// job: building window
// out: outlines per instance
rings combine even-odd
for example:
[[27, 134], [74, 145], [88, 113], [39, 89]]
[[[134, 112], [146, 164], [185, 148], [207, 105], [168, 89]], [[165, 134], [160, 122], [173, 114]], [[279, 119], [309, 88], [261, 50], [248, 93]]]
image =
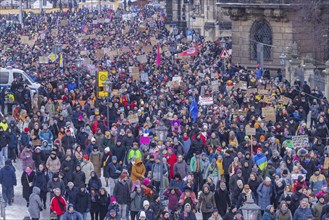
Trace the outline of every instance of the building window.
[[263, 56], [264, 60], [270, 60], [272, 59], [271, 46], [268, 45], [272, 45], [272, 30], [269, 23], [265, 20], [259, 20], [254, 22], [251, 28], [250, 35], [250, 46], [251, 44], [250, 53], [251, 51], [250, 57], [253, 61], [257, 59], [257, 44], [262, 42], [263, 46]]

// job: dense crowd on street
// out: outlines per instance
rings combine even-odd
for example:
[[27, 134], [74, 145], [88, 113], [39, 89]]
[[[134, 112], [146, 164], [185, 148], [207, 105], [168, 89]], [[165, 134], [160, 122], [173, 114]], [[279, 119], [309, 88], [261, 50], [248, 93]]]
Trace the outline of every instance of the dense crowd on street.
[[[24, 14], [24, 27], [17, 21], [0, 20], [1, 65], [24, 70], [35, 81], [42, 85], [35, 94], [31, 93], [29, 86], [19, 78], [15, 78], [11, 86], [1, 90], [0, 101], [2, 116], [0, 124], [0, 179], [3, 197], [7, 206], [15, 205], [14, 196], [15, 185], [23, 184], [23, 195], [31, 219], [38, 220], [41, 212], [50, 207], [50, 219], [71, 220], [117, 220], [121, 219], [164, 220], [192, 220], [196, 219], [211, 220], [252, 220], [243, 215], [244, 205], [254, 203], [260, 208], [258, 219], [267, 220], [329, 220], [328, 161], [329, 108], [328, 101], [319, 90], [302, 81], [288, 82], [280, 70], [273, 72], [258, 65], [251, 69], [230, 62], [230, 58], [220, 59], [219, 55], [224, 48], [231, 49], [230, 41], [208, 41], [196, 34], [190, 39], [166, 25], [166, 13], [162, 7], [116, 10], [104, 9], [100, 14], [86, 9], [36, 14]], [[112, 90], [107, 97], [99, 97], [97, 89], [97, 71], [108, 71]], [[57, 60], [41, 63], [39, 57], [48, 56], [58, 44], [62, 45]], [[22, 176], [16, 176], [14, 165], [18, 160], [22, 161]], [[187, 54], [186, 49], [194, 48], [194, 54]], [[28, 35], [28, 43], [21, 40]], [[83, 60], [79, 66], [76, 60]]]

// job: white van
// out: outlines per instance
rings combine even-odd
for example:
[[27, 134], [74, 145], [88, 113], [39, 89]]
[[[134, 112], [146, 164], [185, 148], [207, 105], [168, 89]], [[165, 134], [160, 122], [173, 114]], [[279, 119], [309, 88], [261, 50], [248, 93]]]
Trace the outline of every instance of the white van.
[[24, 84], [28, 85], [30, 89], [32, 94], [31, 95], [36, 92], [41, 85], [40, 84], [33, 81], [23, 70], [15, 69], [11, 67], [8, 67], [4, 68], [0, 68], [0, 88], [10, 87], [15, 78], [18, 78]]

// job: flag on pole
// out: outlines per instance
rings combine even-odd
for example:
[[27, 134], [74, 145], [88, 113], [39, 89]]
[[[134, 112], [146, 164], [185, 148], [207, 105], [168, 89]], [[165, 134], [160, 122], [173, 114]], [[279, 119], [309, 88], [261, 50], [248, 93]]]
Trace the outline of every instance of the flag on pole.
[[181, 56], [197, 56], [198, 54], [198, 46], [194, 46], [194, 47], [188, 49], [184, 51], [179, 54]]
[[82, 32], [87, 33], [88, 29], [87, 24], [86, 26], [85, 22], [82, 22], [82, 24], [81, 28]]
[[161, 64], [161, 56], [160, 49], [160, 45], [158, 42], [157, 49], [156, 64], [158, 66], [162, 65]]
[[64, 55], [60, 54], [59, 64], [60, 68], [64, 68], [64, 63], [63, 56]]
[[192, 123], [195, 123], [198, 117], [198, 104], [195, 99], [195, 97], [193, 97], [193, 100], [190, 105], [190, 115], [192, 119]]

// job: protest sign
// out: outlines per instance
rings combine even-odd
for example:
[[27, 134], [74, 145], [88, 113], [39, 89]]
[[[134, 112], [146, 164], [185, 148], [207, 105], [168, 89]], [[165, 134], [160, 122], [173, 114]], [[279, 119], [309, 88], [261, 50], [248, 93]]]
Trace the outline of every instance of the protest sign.
[[218, 79], [218, 73], [216, 72], [212, 72], [211, 74], [211, 78], [214, 79]]
[[122, 51], [123, 53], [127, 53], [131, 52], [130, 48], [126, 46], [124, 46], [123, 48], [122, 46]]
[[139, 73], [139, 68], [137, 67], [129, 67], [129, 71], [131, 74], [132, 75], [135, 73]]
[[212, 95], [211, 97], [201, 97], [200, 95], [199, 100], [199, 104], [202, 105], [212, 105], [214, 103]]
[[144, 52], [152, 52], [153, 48], [152, 46], [144, 46], [143, 49]]
[[246, 111], [239, 109], [240, 110], [235, 110], [233, 111], [233, 115], [242, 116], [246, 116], [247, 115], [247, 111]]
[[176, 81], [180, 84], [182, 80], [181, 76], [176, 76], [172, 78], [172, 81]]
[[48, 64], [48, 57], [46, 56], [39, 56], [39, 63], [42, 64]]
[[157, 44], [157, 41], [155, 37], [151, 37], [150, 39], [152, 47], [153, 46]]
[[309, 140], [308, 135], [299, 135], [297, 136], [292, 136], [292, 143], [294, 148], [302, 147], [306, 147], [305, 146], [307, 147], [309, 144]]
[[217, 80], [215, 80], [211, 82], [211, 86], [212, 90], [216, 92], [219, 91], [219, 81]]
[[265, 95], [263, 98], [263, 101], [266, 103], [271, 104], [273, 100], [274, 102], [275, 98], [274, 97], [269, 95]]
[[64, 27], [62, 26], [68, 26], [68, 20], [61, 20], [60, 25], [60, 26]]
[[257, 89], [255, 88], [250, 88], [252, 89], [247, 89], [247, 93], [246, 94], [247, 96], [251, 96], [253, 94], [254, 96], [257, 92]]
[[324, 161], [323, 169], [328, 169], [329, 167], [329, 157], [326, 157]]
[[247, 90], [247, 82], [245, 81], [240, 81], [241, 85], [240, 89], [243, 90]]
[[141, 63], [147, 63], [147, 56], [145, 55], [139, 55], [138, 57], [137, 55], [137, 60]]
[[21, 43], [24, 44], [28, 44], [29, 40], [29, 37], [27, 36], [23, 36], [19, 37], [21, 38]]
[[144, 82], [148, 82], [149, 80], [147, 72], [141, 72], [141, 81]]
[[270, 91], [266, 89], [258, 89], [258, 94], [261, 95], [266, 95], [270, 94]]
[[129, 119], [129, 123], [133, 124], [134, 123], [138, 123], [139, 121], [139, 119], [138, 114], [132, 114], [128, 116], [127, 119], [128, 121]]
[[246, 127], [245, 130], [246, 135], [248, 135], [252, 136], [256, 135], [256, 129], [254, 128]]
[[281, 95], [280, 98], [279, 102], [283, 104], [284, 105], [288, 105], [291, 100], [290, 98], [286, 97]]
[[51, 29], [51, 35], [54, 37], [58, 36], [58, 29]]
[[84, 51], [80, 51], [80, 54], [83, 55], [88, 55], [89, 52], [85, 50]]
[[262, 108], [262, 115], [266, 121], [270, 121], [274, 122], [276, 121], [276, 117], [275, 110], [273, 107], [266, 107]]

